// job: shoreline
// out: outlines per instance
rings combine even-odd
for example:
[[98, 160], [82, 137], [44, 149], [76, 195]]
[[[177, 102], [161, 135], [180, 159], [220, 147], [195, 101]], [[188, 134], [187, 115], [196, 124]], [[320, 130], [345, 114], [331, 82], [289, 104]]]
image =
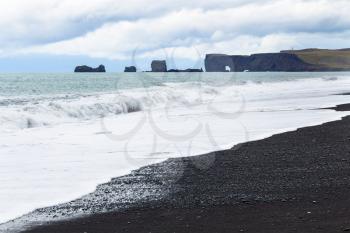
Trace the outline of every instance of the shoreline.
[[[177, 225], [184, 221], [178, 221], [176, 216], [190, 216], [200, 213], [210, 217], [212, 225], [226, 219], [224, 213], [231, 213], [236, 218], [240, 216], [237, 210], [244, 216], [251, 216], [252, 211], [257, 215], [262, 213], [252, 210], [256, 207], [262, 210], [273, 210], [278, 212], [281, 206], [291, 212], [299, 211], [295, 206], [303, 207], [310, 203], [312, 207], [317, 207], [316, 203], [326, 203], [324, 197], [332, 201], [332, 196], [350, 203], [346, 196], [340, 198], [339, 193], [349, 193], [348, 187], [340, 191], [338, 183], [334, 181], [332, 176], [326, 177], [320, 172], [319, 156], [308, 152], [316, 164], [309, 164], [316, 167], [317, 176], [322, 175], [322, 180], [306, 168], [301, 166], [306, 165], [300, 161], [296, 164], [288, 158], [295, 151], [308, 148], [304, 145], [287, 145], [285, 139], [305, 144], [310, 143], [310, 136], [317, 140], [326, 140], [321, 146], [319, 142], [311, 144], [316, 151], [320, 149], [329, 151], [333, 149], [329, 144], [334, 143], [335, 137], [329, 138], [323, 135], [316, 137], [315, 132], [333, 133], [338, 137], [347, 139], [348, 135], [344, 131], [344, 126], [350, 125], [350, 117], [346, 117], [342, 120], [326, 123], [322, 125], [303, 128], [296, 131], [279, 134], [263, 140], [245, 143], [228, 150], [190, 158], [172, 159], [163, 163], [143, 168], [127, 176], [114, 179], [111, 182], [98, 187], [93, 201], [96, 205], [92, 215], [60, 222], [48, 223], [43, 226], [22, 232], [99, 232], [155, 232], [170, 232]], [[84, 204], [84, 198], [69, 203], [75, 212]], [[196, 228], [201, 220], [195, 219], [187, 224], [192, 232], [196, 232]], [[340, 105], [332, 110], [343, 111], [350, 111], [350, 105]], [[160, 219], [170, 224], [168, 228], [157, 229]], [[51, 209], [55, 214], [68, 206], [56, 206]], [[342, 158], [339, 165], [345, 166], [344, 170], [350, 169], [350, 165]], [[117, 205], [119, 210], [104, 214], [100, 212], [109, 212], [107, 207], [114, 209]], [[311, 185], [320, 189], [315, 193], [307, 187]], [[290, 183], [285, 179], [290, 176], [298, 179]], [[176, 229], [176, 232], [186, 232], [189, 228]], [[328, 163], [326, 156], [319, 152], [323, 161]], [[149, 231], [142, 231], [144, 224], [149, 226]], [[135, 224], [128, 223], [127, 219], [134, 220], [138, 219]], [[308, 181], [306, 175], [312, 174], [312, 182]], [[342, 143], [338, 146], [349, 149], [347, 144]], [[346, 180], [342, 185], [350, 185], [350, 181]], [[291, 169], [293, 167], [299, 171], [294, 174]], [[331, 201], [327, 206], [340, 203]], [[343, 129], [337, 132], [333, 132], [335, 128]], [[216, 213], [221, 219], [216, 218], [212, 213]], [[156, 217], [153, 223], [149, 216]], [[273, 157], [274, 153], [278, 154], [282, 157]], [[276, 145], [276, 142], [283, 142], [283, 145]], [[287, 155], [280, 152], [280, 150], [287, 151]], [[334, 185], [338, 189], [329, 189]], [[327, 183], [327, 191], [323, 188]], [[200, 228], [202, 232], [206, 232], [204, 228]], [[219, 232], [225, 232], [223, 228]], [[323, 197], [317, 196], [321, 193]], [[111, 195], [115, 198], [110, 199]]]

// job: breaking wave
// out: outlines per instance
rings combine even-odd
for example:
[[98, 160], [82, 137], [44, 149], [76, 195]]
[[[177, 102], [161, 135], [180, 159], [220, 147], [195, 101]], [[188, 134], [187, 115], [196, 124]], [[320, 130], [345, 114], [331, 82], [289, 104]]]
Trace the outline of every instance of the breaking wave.
[[246, 101], [250, 102], [273, 99], [282, 94], [287, 98], [296, 98], [301, 93], [295, 93], [294, 89], [301, 90], [304, 85], [316, 85], [320, 90], [332, 92], [328, 82], [333, 80], [335, 87], [343, 84], [340, 79], [333, 77], [330, 78], [321, 78], [310, 80], [299, 80], [267, 83], [246, 81], [238, 83], [225, 84], [220, 86], [206, 84], [199, 82], [171, 83], [166, 83], [162, 86], [155, 86], [148, 88], [144, 88], [124, 90], [117, 93], [102, 93], [83, 95], [72, 95], [42, 96], [0, 99], [0, 121], [1, 129], [22, 129], [49, 126], [64, 123], [77, 122], [87, 120], [91, 120], [116, 115], [137, 112], [154, 108], [175, 107], [189, 107], [205, 103], [226, 102], [242, 102], [242, 95]]
[[[22, 129], [40, 127], [54, 125], [61, 123], [65, 123], [96, 119], [116, 115], [137, 112], [152, 108], [156, 108], [171, 104], [173, 106], [184, 106], [197, 104], [201, 101], [195, 94], [191, 100], [190, 90], [185, 97], [184, 91], [176, 88], [168, 87], [155, 87], [148, 90], [132, 90], [121, 93], [113, 94], [100, 94], [85, 96], [67, 96], [65, 99], [59, 96], [48, 98], [34, 98], [8, 99], [0, 100], [0, 124], [3, 128], [18, 128]], [[217, 94], [214, 90], [208, 90], [207, 95]]]

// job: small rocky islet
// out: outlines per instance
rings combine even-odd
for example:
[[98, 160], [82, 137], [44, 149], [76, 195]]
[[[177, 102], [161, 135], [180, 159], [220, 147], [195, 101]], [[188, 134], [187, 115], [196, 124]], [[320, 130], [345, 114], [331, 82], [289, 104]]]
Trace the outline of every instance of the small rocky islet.
[[79, 73], [87, 73], [91, 72], [102, 73], [106, 72], [106, 70], [104, 65], [100, 65], [99, 67], [95, 68], [90, 67], [85, 65], [81, 65], [83, 66], [78, 66], [76, 67], [74, 72]]

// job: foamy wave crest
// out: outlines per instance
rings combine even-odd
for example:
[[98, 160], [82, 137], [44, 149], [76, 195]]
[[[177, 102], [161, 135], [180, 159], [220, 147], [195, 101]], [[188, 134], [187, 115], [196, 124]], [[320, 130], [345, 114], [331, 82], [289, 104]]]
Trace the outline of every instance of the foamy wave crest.
[[[248, 80], [245, 82], [226, 83], [218, 85], [199, 82], [166, 83], [162, 86], [154, 86], [149, 88], [145, 88], [122, 90], [117, 93], [104, 93], [84, 95], [58, 96], [50, 96], [22, 97], [19, 99], [4, 99], [0, 101], [0, 121], [1, 129], [17, 128], [21, 129], [48, 126], [64, 123], [77, 122], [96, 119], [115, 115], [162, 108], [191, 107], [198, 105], [207, 104], [211, 106], [218, 103], [221, 107], [225, 103], [235, 104], [239, 110], [242, 102], [246, 102], [245, 110], [252, 111], [262, 111], [266, 109], [280, 109], [282, 106], [274, 106], [270, 104], [259, 106], [253, 103], [264, 101], [270, 101], [278, 99], [286, 101], [314, 96], [318, 93], [325, 94], [335, 94], [344, 88], [344, 92], [349, 89], [347, 79], [343, 78], [330, 78], [325, 78], [292, 80], [279, 82], [252, 82]], [[306, 87], [314, 87], [312, 94]], [[232, 112], [232, 106], [228, 109], [223, 110]], [[329, 81], [332, 81], [332, 85], [329, 85]]]
[[[18, 128], [22, 129], [40, 127], [85, 120], [91, 120], [119, 114], [124, 114], [141, 111], [146, 109], [163, 107], [171, 102], [171, 106], [185, 106], [199, 104], [202, 100], [194, 88], [189, 88], [185, 90], [173, 87], [156, 87], [144, 90], [138, 89], [125, 91], [117, 94], [100, 94], [85, 96], [76, 96], [74, 98], [67, 96], [66, 100], [60, 96], [53, 97], [49, 100], [39, 101], [37, 98], [33, 99], [27, 98], [21, 105], [17, 100], [15, 104], [1, 107], [0, 122], [2, 129], [11, 128]], [[215, 95], [218, 93], [213, 89], [205, 89], [205, 95]]]
[[87, 120], [105, 117], [109, 115], [114, 115], [139, 111], [142, 111], [142, 105], [140, 101], [134, 98], [122, 97], [118, 99], [107, 101], [100, 101], [96, 98], [96, 102], [91, 98], [67, 102], [63, 101], [55, 101], [32, 104], [28, 104], [24, 106], [9, 107], [0, 114], [0, 122], [2, 126], [13, 128], [22, 128], [20, 129], [39, 127], [57, 124], [59, 123], [70, 122], [78, 120]]

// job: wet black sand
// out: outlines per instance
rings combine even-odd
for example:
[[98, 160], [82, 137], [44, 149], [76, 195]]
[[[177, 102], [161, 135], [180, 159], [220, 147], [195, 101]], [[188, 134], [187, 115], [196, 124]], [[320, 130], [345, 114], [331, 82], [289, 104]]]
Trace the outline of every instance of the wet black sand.
[[[170, 182], [164, 182], [164, 171], [157, 173], [162, 164], [145, 169], [153, 171], [144, 174], [146, 181], [166, 186], [163, 190], [169, 190], [168, 194], [162, 198], [141, 203], [125, 210], [102, 214], [95, 214], [88, 217], [67, 221], [54, 223], [35, 228], [25, 232], [38, 233], [78, 233], [159, 232], [302, 232], [325, 232], [329, 233], [350, 231], [350, 116], [342, 120], [328, 123], [320, 126], [303, 128], [294, 132], [284, 133], [259, 141], [246, 143], [229, 150], [192, 158], [172, 159], [171, 163], [177, 168], [182, 168], [181, 176], [176, 177]], [[350, 105], [341, 105], [336, 110], [350, 110]]]
[[329, 109], [339, 111], [350, 111], [350, 104], [342, 104], [344, 105], [339, 105], [333, 108], [327, 108]]

